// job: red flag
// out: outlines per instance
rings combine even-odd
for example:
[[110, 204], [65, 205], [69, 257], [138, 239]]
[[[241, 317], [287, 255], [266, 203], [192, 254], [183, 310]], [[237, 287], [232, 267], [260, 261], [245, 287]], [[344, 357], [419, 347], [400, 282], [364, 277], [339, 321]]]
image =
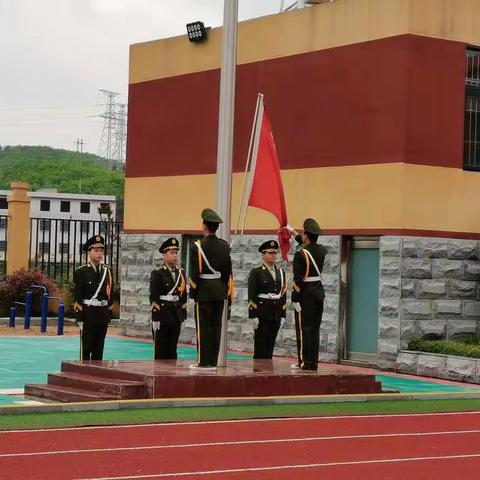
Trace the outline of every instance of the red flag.
[[287, 215], [279, 164], [270, 124], [264, 112], [261, 121], [261, 129], [257, 157], [252, 163], [255, 167], [254, 176], [248, 205], [256, 207], [270, 212], [278, 218], [281, 227], [287, 226]]
[[293, 234], [284, 227], [281, 227], [278, 231], [278, 239], [279, 243], [282, 253], [282, 257], [286, 262], [288, 259], [288, 253], [290, 252], [291, 246], [290, 239], [292, 235]]
[[290, 249], [289, 232], [282, 227], [286, 226], [288, 222], [283, 188], [280, 171], [279, 163], [273, 137], [271, 126], [265, 113], [262, 102], [259, 112], [260, 120], [256, 126], [261, 125], [260, 135], [258, 141], [258, 148], [257, 152], [253, 152], [252, 164], [254, 169], [254, 175], [248, 205], [253, 206], [271, 212], [278, 220], [281, 227], [278, 232], [278, 236], [283, 258], [287, 260], [287, 256]]

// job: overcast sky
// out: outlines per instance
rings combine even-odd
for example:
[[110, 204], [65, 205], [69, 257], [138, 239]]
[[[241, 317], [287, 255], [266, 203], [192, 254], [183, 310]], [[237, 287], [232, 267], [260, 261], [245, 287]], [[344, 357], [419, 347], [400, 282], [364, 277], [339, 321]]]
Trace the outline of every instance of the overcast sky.
[[[120, 102], [127, 103], [128, 78], [128, 48], [130, 44], [184, 34], [186, 22], [201, 20], [208, 26], [220, 26], [223, 21], [223, 0], [0, 0], [0, 145], [44, 145], [75, 150], [75, 140], [81, 137], [86, 143], [84, 151], [97, 153], [103, 122], [98, 116], [103, 111], [102, 96], [97, 93], [100, 88], [121, 93]], [[277, 13], [282, 0], [239, 0], [239, 20]], [[293, 3], [285, 0], [285, 5]]]

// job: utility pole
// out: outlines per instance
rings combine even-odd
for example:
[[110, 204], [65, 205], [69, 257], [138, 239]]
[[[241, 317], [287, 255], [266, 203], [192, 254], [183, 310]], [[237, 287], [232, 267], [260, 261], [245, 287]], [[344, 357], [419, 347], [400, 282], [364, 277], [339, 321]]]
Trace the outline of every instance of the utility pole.
[[83, 139], [77, 139], [76, 142], [73, 143], [76, 144], [76, 153], [83, 153], [83, 146], [86, 145], [87, 142], [86, 141], [85, 143]]
[[[216, 208], [223, 221], [219, 228], [219, 236], [230, 243], [231, 216], [231, 192], [234, 121], [235, 83], [236, 68], [237, 44], [238, 10], [238, 0], [224, 0], [224, 11], [221, 70], [219, 112], [216, 187], [217, 194]], [[218, 365], [222, 367], [226, 366], [227, 342], [228, 338], [227, 315], [227, 308], [223, 310], [221, 342], [218, 360]]]

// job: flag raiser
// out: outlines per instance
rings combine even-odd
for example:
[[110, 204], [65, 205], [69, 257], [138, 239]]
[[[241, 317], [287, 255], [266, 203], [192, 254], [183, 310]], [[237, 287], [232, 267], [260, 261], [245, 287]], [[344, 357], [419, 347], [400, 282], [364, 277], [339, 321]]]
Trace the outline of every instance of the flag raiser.
[[258, 94], [256, 113], [252, 135], [253, 143], [251, 150], [251, 165], [249, 173], [250, 183], [247, 205], [265, 210], [273, 214], [279, 221], [278, 237], [283, 259], [287, 261], [290, 248], [290, 240], [291, 233], [285, 228], [288, 223], [285, 199], [278, 158], [270, 123], [267, 117], [263, 103], [263, 94]]

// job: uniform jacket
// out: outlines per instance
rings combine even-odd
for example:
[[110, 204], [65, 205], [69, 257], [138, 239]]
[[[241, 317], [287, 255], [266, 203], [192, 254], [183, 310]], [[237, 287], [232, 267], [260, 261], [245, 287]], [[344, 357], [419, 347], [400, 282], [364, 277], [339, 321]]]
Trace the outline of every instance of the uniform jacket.
[[[308, 256], [304, 250], [308, 250], [314, 259], [321, 274], [323, 269], [325, 257], [327, 253], [326, 248], [320, 244], [303, 245], [295, 254], [293, 261], [293, 270], [294, 280], [292, 286], [292, 302], [299, 302], [303, 296], [311, 296], [320, 300], [325, 298], [324, 288], [321, 281], [315, 282], [304, 282], [304, 278], [318, 275]], [[301, 237], [297, 236], [296, 239], [298, 243], [301, 243]]]
[[104, 269], [106, 269], [106, 276], [101, 288], [96, 298], [98, 301], [107, 300], [109, 310], [113, 310], [113, 279], [111, 267], [100, 263], [98, 272], [93, 264], [89, 262], [75, 270], [74, 275], [74, 309], [76, 321], [82, 321], [82, 313], [85, 306], [83, 300], [89, 300], [93, 297], [104, 274]]
[[212, 268], [221, 273], [221, 278], [217, 279], [204, 279], [200, 278], [201, 273], [208, 274], [212, 273], [205, 262], [195, 242], [191, 247], [190, 266], [190, 297], [197, 301], [222, 301], [228, 299], [230, 305], [233, 301], [233, 283], [232, 266], [230, 254], [230, 247], [227, 242], [219, 238], [215, 235], [209, 235], [200, 240], [201, 247]]
[[[249, 318], [257, 318], [270, 321], [279, 320], [286, 317], [286, 298], [287, 284], [285, 271], [275, 265], [276, 281], [265, 265], [251, 269], [248, 280], [248, 296]], [[258, 294], [269, 294], [267, 293], [281, 294], [280, 299], [276, 300], [258, 298]], [[283, 286], [282, 281], [281, 272], [283, 277]]]
[[[183, 269], [175, 267], [175, 281], [167, 266], [164, 265], [152, 271], [150, 278], [150, 300], [152, 315], [152, 321], [169, 322], [177, 319], [181, 322], [186, 319], [187, 309], [186, 277]], [[178, 296], [179, 300], [175, 302], [166, 301], [159, 299], [160, 295], [167, 295], [173, 288], [178, 278], [180, 276], [177, 287], [173, 290], [172, 295]]]

